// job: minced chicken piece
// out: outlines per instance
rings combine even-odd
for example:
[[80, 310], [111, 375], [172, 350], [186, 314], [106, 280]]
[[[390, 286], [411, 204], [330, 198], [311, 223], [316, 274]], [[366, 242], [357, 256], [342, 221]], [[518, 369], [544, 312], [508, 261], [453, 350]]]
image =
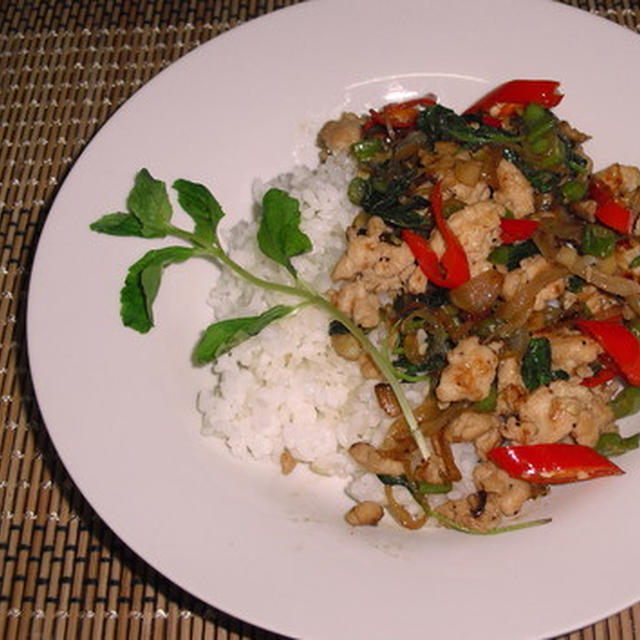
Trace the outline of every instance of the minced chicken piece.
[[588, 388], [572, 382], [558, 380], [534, 390], [520, 408], [518, 418], [510, 417], [502, 431], [504, 437], [521, 444], [551, 443], [560, 441], [570, 436], [579, 444], [594, 446], [602, 432], [609, 430], [614, 419], [613, 412], [603, 397]]
[[343, 113], [339, 119], [329, 121], [323, 126], [318, 135], [318, 144], [325, 153], [345, 152], [349, 150], [352, 144], [359, 141], [362, 135], [362, 119], [358, 116], [352, 113]]
[[640, 169], [634, 166], [623, 165], [618, 163], [614, 163], [608, 167], [594, 174], [595, 178], [605, 183], [611, 190], [614, 196], [625, 196], [640, 188]]
[[427, 279], [416, 264], [412, 252], [405, 243], [393, 244], [384, 240], [382, 236], [390, 231], [381, 218], [374, 216], [369, 219], [365, 228], [352, 226], [347, 231], [347, 250], [335, 266], [331, 275], [334, 281], [346, 281], [342, 288], [333, 295], [335, 304], [363, 327], [370, 328], [378, 324], [380, 303], [377, 294], [399, 291], [405, 289], [414, 294], [421, 293], [426, 289]]
[[471, 411], [465, 411], [449, 423], [446, 427], [446, 438], [452, 442], [472, 442], [490, 430], [498, 428], [500, 424], [498, 417], [489, 413], [482, 413]]
[[501, 521], [501, 511], [495, 496], [490, 494], [480, 495], [476, 493], [461, 499], [448, 501], [437, 507], [434, 511], [451, 520], [457, 524], [472, 530], [482, 532], [487, 531], [495, 527]]
[[521, 366], [519, 360], [514, 357], [509, 357], [501, 360], [498, 367], [497, 380], [497, 387], [498, 393], [496, 407], [497, 414], [506, 415], [516, 413], [528, 394], [523, 382], [520, 371]]
[[534, 192], [531, 185], [519, 169], [512, 163], [502, 158], [496, 170], [499, 188], [494, 194], [493, 199], [502, 205], [514, 214], [516, 218], [524, 217], [534, 212]]
[[581, 375], [585, 378], [593, 373], [589, 371], [581, 371], [587, 365], [595, 361], [602, 352], [600, 345], [593, 339], [581, 332], [564, 330], [551, 333], [547, 336], [551, 345], [552, 369], [564, 371], [570, 375]]
[[496, 354], [490, 347], [481, 345], [477, 336], [473, 336], [463, 340], [452, 350], [447, 355], [448, 364], [444, 369], [441, 375], [440, 382], [436, 390], [436, 396], [440, 402], [452, 402], [462, 400], [478, 401], [486, 397], [489, 393], [496, 371], [498, 363], [498, 358]]
[[534, 488], [531, 483], [518, 479], [513, 478], [490, 462], [483, 462], [475, 467], [473, 474], [474, 482], [477, 488], [495, 496], [499, 507], [504, 515], [509, 516], [517, 514], [526, 500], [535, 496]]
[[375, 526], [380, 521], [384, 514], [383, 507], [375, 502], [369, 501], [358, 503], [358, 504], [351, 508], [345, 516], [346, 521], [353, 526]]

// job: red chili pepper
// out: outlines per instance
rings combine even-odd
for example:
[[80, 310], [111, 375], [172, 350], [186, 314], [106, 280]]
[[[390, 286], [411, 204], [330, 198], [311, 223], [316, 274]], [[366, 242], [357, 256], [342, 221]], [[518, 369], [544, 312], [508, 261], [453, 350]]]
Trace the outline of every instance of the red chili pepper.
[[363, 134], [372, 127], [377, 124], [387, 127], [396, 128], [410, 128], [415, 126], [418, 116], [420, 112], [417, 106], [430, 106], [437, 103], [433, 98], [426, 97], [411, 100], [401, 103], [391, 103], [386, 105], [381, 112], [371, 109], [370, 112], [370, 117], [365, 123], [362, 128]]
[[426, 238], [405, 228], [402, 233], [402, 238], [410, 248], [419, 266], [433, 284], [450, 289], [455, 289], [470, 279], [470, 272], [466, 254], [458, 239], [445, 221], [442, 211], [442, 196], [441, 183], [437, 182], [433, 189], [431, 196], [431, 207], [437, 227], [445, 243], [445, 250], [440, 261]]
[[482, 116], [482, 122], [487, 125], [496, 128], [501, 128], [502, 124], [501, 120], [485, 113]]
[[613, 194], [611, 189], [604, 181], [596, 179], [592, 179], [589, 185], [589, 197], [594, 200], [599, 205], [603, 204], [613, 199]]
[[536, 220], [509, 218], [501, 218], [500, 222], [501, 232], [501, 239], [502, 243], [509, 244], [529, 239], [540, 225]]
[[558, 484], [576, 482], [606, 476], [624, 474], [623, 470], [590, 447], [563, 443], [551, 443], [517, 446], [497, 447], [489, 451], [488, 458], [512, 477], [539, 484]]
[[629, 329], [619, 322], [588, 320], [579, 319], [575, 321], [577, 327], [597, 340], [604, 350], [613, 360], [627, 380], [634, 386], [640, 386], [640, 342]]
[[557, 92], [560, 83], [556, 81], [528, 79], [521, 79], [507, 82], [495, 88], [467, 109], [464, 113], [489, 112], [493, 106], [500, 104], [512, 104], [525, 105], [531, 102], [535, 102], [546, 108], [555, 107], [562, 99], [564, 95]]
[[607, 184], [600, 180], [595, 179], [591, 181], [589, 188], [589, 194], [590, 198], [596, 201], [597, 205], [595, 216], [598, 221], [607, 226], [623, 234], [629, 234], [631, 231], [633, 216], [632, 212], [623, 205], [616, 201], [611, 190]]
[[619, 203], [612, 200], [597, 207], [595, 214], [596, 219], [605, 225], [623, 234], [629, 234], [631, 230], [632, 222], [633, 217], [631, 211]]
[[622, 375], [620, 370], [613, 359], [606, 354], [602, 354], [598, 359], [601, 366], [594, 375], [583, 379], [580, 384], [586, 387], [593, 387], [598, 386], [612, 379], [617, 376]]

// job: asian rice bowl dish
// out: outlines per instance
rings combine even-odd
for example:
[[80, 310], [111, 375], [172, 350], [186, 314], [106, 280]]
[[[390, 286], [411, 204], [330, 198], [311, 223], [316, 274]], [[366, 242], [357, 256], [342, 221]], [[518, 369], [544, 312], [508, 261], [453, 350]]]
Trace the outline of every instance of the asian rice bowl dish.
[[[514, 519], [557, 485], [624, 473], [611, 459], [638, 447], [638, 435], [622, 437], [616, 421], [640, 410], [640, 168], [619, 164], [596, 169], [583, 147], [590, 137], [552, 111], [563, 97], [553, 80], [514, 80], [499, 86], [463, 112], [454, 112], [430, 95], [356, 114], [347, 112], [325, 124], [317, 135], [320, 161], [316, 168], [300, 167], [254, 187], [255, 218], [217, 231], [224, 212], [205, 187], [179, 179], [174, 185], [181, 205], [195, 221], [195, 231], [178, 235], [195, 246], [146, 256], [132, 267], [121, 301], [123, 321], [143, 333], [153, 325], [150, 309], [155, 293], [143, 273], [152, 262], [176, 262], [205, 252], [220, 265], [210, 296], [214, 319], [195, 349], [195, 363], [211, 366], [212, 384], [198, 395], [204, 435], [221, 438], [236, 457], [272, 461], [287, 475], [303, 464], [320, 475], [341, 477], [354, 505], [344, 517], [351, 526], [375, 525], [384, 517], [412, 530], [439, 524], [467, 533], [498, 533], [548, 521]], [[136, 197], [129, 199], [129, 219], [107, 217], [93, 228], [111, 234], [115, 225], [140, 225], [136, 235], [171, 234], [176, 228], [149, 215]], [[162, 184], [142, 171], [135, 180], [139, 195]]]

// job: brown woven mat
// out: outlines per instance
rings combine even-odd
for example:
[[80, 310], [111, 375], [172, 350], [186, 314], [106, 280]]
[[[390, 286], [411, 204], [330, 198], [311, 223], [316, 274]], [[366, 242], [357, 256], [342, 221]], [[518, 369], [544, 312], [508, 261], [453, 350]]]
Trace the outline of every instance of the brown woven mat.
[[[49, 440], [33, 397], [24, 344], [25, 288], [38, 233], [58, 187], [74, 160], [113, 111], [164, 67], [203, 42], [247, 20], [301, 0], [130, 1], [104, 0], [22, 2], [18, 0], [0, 0], [0, 442], [0, 638], [43, 639], [110, 638], [275, 639], [281, 637], [230, 617], [183, 592], [129, 551], [95, 514], [68, 477]], [[640, 640], [640, 604], [602, 622], [563, 637], [567, 640]], [[593, 12], [638, 31], [640, 22], [640, 0], [566, 0], [568, 4]]]

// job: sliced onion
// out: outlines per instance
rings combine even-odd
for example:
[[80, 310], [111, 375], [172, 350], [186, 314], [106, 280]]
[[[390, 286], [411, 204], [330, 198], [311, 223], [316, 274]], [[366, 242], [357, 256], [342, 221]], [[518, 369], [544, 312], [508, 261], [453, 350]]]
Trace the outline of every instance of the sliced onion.
[[441, 430], [432, 435], [430, 439], [434, 453], [442, 460], [444, 466], [447, 479], [451, 482], [456, 482], [462, 480], [462, 475], [456, 464], [449, 441], [444, 436], [444, 430]]
[[454, 403], [445, 409], [440, 409], [434, 395], [429, 395], [426, 399], [414, 412], [422, 433], [426, 436], [433, 435], [442, 429], [455, 418], [468, 408], [469, 402], [460, 402]]
[[640, 316], [640, 295], [635, 295], [627, 298], [627, 302], [632, 311], [638, 316]]
[[[470, 403], [465, 401], [453, 403], [445, 409], [440, 409], [434, 394], [429, 394], [423, 402], [413, 410], [421, 431], [425, 436], [429, 437], [446, 427], [452, 420], [468, 409]], [[415, 444], [408, 428], [404, 416], [399, 416], [390, 426], [380, 450], [395, 457], [410, 453], [407, 448], [411, 449], [415, 448]]]
[[568, 270], [566, 266], [551, 265], [539, 273], [528, 283], [519, 290], [513, 298], [503, 305], [498, 314], [509, 324], [500, 331], [505, 331], [510, 332], [515, 328], [522, 327], [526, 322], [533, 309], [536, 296], [545, 287], [559, 279], [567, 275]]
[[640, 295], [640, 284], [626, 277], [607, 274], [597, 268], [588, 256], [579, 256], [575, 249], [565, 246], [560, 249], [556, 255], [556, 261], [567, 268], [573, 274], [582, 278], [587, 282], [609, 293], [627, 298]]
[[427, 514], [423, 513], [417, 518], [413, 517], [404, 506], [397, 502], [393, 493], [393, 489], [390, 485], [385, 485], [384, 489], [387, 502], [387, 508], [392, 517], [403, 527], [408, 529], [415, 530], [420, 529], [427, 522]]
[[417, 154], [420, 149], [424, 149], [428, 140], [427, 136], [423, 131], [418, 130], [410, 133], [401, 140], [395, 147], [393, 158], [397, 161], [405, 160], [411, 156]]
[[488, 269], [478, 274], [460, 286], [450, 292], [450, 300], [458, 307], [463, 310], [475, 315], [481, 314], [488, 310], [493, 306], [501, 291], [504, 277], [501, 273], [494, 269]]

